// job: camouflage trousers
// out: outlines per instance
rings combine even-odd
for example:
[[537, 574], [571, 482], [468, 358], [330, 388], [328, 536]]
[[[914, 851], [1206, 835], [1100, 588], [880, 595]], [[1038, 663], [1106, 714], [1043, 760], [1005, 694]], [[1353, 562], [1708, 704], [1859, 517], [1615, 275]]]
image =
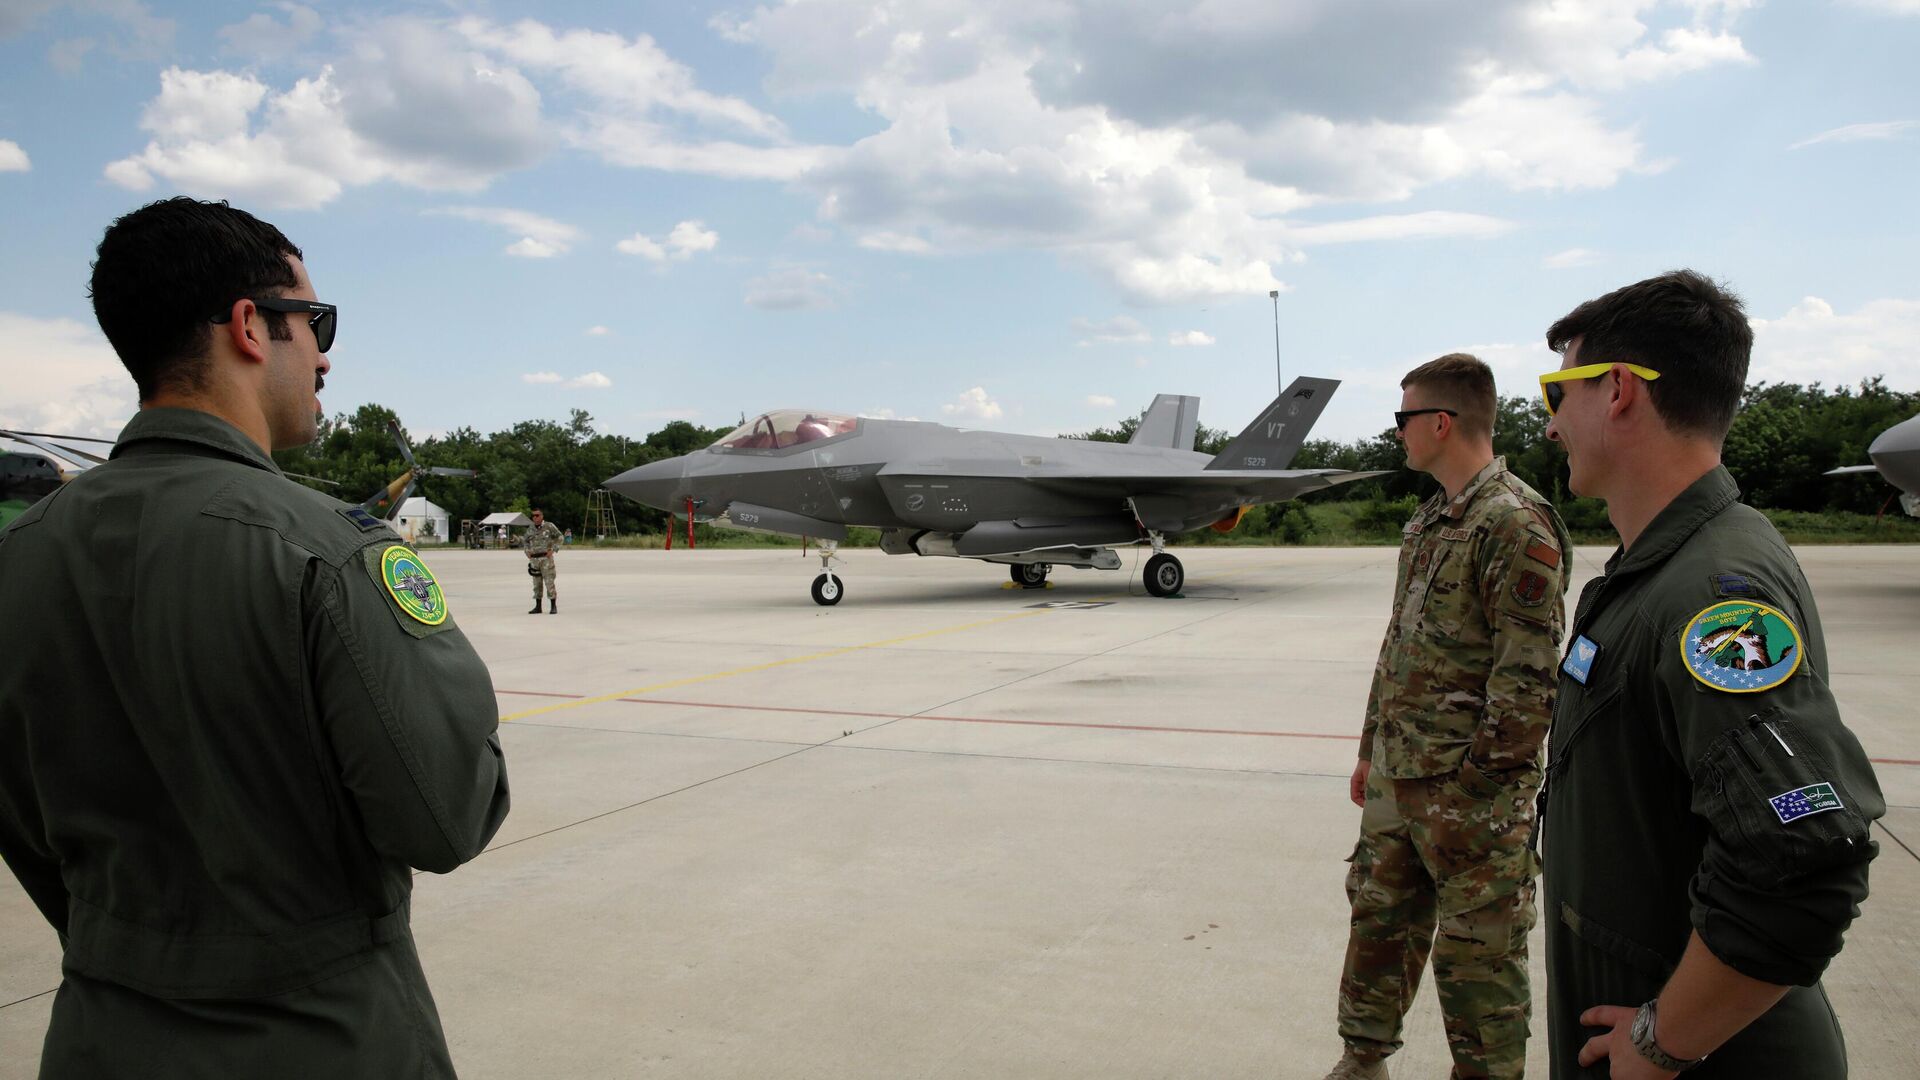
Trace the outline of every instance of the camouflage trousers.
[[537, 603], [541, 597], [543, 584], [547, 598], [557, 598], [556, 589], [556, 572], [555, 559], [551, 556], [540, 556], [530, 560], [540, 571], [538, 576], [532, 576], [533, 598]]
[[1534, 923], [1535, 858], [1527, 844], [1533, 825], [1534, 782], [1486, 799], [1467, 794], [1453, 775], [1397, 781], [1385, 777], [1377, 764], [1370, 774], [1361, 831], [1345, 884], [1351, 907], [1351, 929], [1339, 994], [1339, 1031], [1346, 1046], [1363, 1055], [1381, 1058], [1400, 1049], [1402, 1021], [1414, 998], [1429, 952], [1456, 1078], [1522, 1078], [1531, 1011], [1526, 938]]

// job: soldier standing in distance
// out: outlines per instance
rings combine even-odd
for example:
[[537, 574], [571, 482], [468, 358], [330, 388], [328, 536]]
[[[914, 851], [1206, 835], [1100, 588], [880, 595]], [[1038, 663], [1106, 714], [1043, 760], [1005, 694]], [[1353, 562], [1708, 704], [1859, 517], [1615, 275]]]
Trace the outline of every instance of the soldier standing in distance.
[[530, 514], [533, 524], [524, 541], [524, 550], [529, 560], [530, 572], [533, 578], [533, 605], [528, 614], [539, 614], [543, 584], [547, 598], [549, 615], [557, 611], [555, 554], [562, 543], [562, 534], [558, 527], [545, 520], [542, 510], [535, 508]]
[[1886, 807], [1866, 752], [1842, 720], [1829, 682], [1829, 657], [1812, 593], [1792, 552], [1765, 516], [1745, 504], [1719, 455], [1743, 394], [1754, 335], [1738, 298], [1700, 274], [1682, 269], [1639, 282], [1580, 305], [1547, 330], [1547, 344], [1565, 357], [1561, 369], [1541, 376], [1551, 438], [1566, 450], [1573, 493], [1603, 499], [1622, 544], [1580, 596], [1556, 702], [1547, 785], [1540, 796], [1549, 920], [1546, 929], [1550, 1061], [1554, 1078], [1675, 1076], [1824, 1080], [1846, 1076], [1845, 1040], [1819, 979], [1868, 893], [1868, 864], [1878, 851], [1869, 827]]
[[444, 874], [479, 853], [507, 816], [508, 794], [491, 681], [423, 561], [380, 519], [286, 479], [268, 453], [311, 442], [338, 311], [317, 299], [297, 248], [276, 228], [225, 204], [178, 198], [152, 204], [116, 221], [101, 240], [90, 286], [100, 327], [137, 383], [142, 408], [121, 433], [111, 458], [35, 505], [0, 534], [0, 611], [48, 613], [30, 634], [12, 635], [0, 655], [0, 855], [60, 937], [64, 958], [39, 1065], [41, 1078], [452, 1077], [453, 1066], [408, 924], [413, 867]]
[[1496, 402], [1492, 373], [1477, 357], [1451, 353], [1412, 370], [1403, 381], [1403, 408], [1394, 416], [1410, 467], [1433, 476], [1444, 488], [1420, 506], [1404, 529], [1393, 610], [1376, 669], [1349, 794], [1364, 812], [1347, 879], [1352, 924], [1338, 996], [1339, 1031], [1346, 1049], [1327, 1080], [1372, 1080], [1388, 1076], [1385, 1058], [1401, 1047], [1400, 1030], [1430, 953], [1456, 1077], [1521, 1078], [1531, 1009], [1526, 944], [1534, 918], [1535, 861], [1529, 845], [1563, 614], [1568, 534], [1554, 510], [1492, 454]]

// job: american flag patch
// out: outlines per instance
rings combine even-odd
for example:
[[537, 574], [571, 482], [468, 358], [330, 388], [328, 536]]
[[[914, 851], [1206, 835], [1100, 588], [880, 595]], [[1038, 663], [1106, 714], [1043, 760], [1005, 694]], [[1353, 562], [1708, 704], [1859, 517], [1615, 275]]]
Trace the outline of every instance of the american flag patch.
[[1551, 568], [1557, 568], [1560, 562], [1560, 553], [1556, 547], [1544, 540], [1537, 537], [1531, 537], [1530, 542], [1525, 550], [1527, 556]]
[[1831, 784], [1822, 782], [1797, 789], [1772, 797], [1769, 802], [1781, 823], [1788, 823], [1803, 817], [1842, 808], [1842, 804]]

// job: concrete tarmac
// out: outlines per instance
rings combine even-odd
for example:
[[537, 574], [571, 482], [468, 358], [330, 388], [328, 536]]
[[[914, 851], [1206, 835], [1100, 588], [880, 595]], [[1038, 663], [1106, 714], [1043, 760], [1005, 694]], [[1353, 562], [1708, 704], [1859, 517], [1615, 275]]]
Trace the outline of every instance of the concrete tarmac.
[[[1189, 574], [1185, 599], [1146, 597], [1130, 551], [1125, 572], [1058, 570], [1048, 591], [1004, 589], [1005, 569], [972, 562], [846, 553], [846, 601], [821, 609], [807, 595], [819, 562], [796, 551], [563, 551], [559, 615], [526, 615], [530, 586], [518, 552], [429, 552], [457, 620], [489, 663], [498, 693], [515, 806], [491, 848], [451, 876], [418, 875], [413, 924], [457, 1065], [465, 1078], [1321, 1077], [1339, 1055], [1333, 1005], [1347, 930], [1343, 878], [1360, 812], [1345, 799], [1367, 687], [1391, 602], [1395, 549], [1200, 549], [1181, 550]], [[1842, 711], [1874, 758], [1888, 802], [1870, 899], [1827, 977], [1857, 1078], [1920, 1077], [1920, 720], [1920, 673], [1906, 648], [1920, 623], [1920, 548], [1801, 548], [1821, 611]], [[0, 1079], [33, 1076], [60, 966], [55, 937], [10, 876], [0, 882]], [[1393, 1075], [1442, 1078], [1450, 1065], [1429, 985], [1417, 997]], [[1529, 1059], [1544, 1078], [1544, 1013], [1538, 1014]], [[1580, 549], [1574, 592], [1608, 552]], [[1535, 929], [1535, 1001], [1546, 993]]]

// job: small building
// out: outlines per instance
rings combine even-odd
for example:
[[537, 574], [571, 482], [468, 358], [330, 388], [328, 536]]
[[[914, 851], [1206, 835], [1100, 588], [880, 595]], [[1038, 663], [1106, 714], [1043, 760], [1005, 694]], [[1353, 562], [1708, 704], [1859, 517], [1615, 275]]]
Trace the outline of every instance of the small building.
[[426, 542], [437, 543], [448, 543], [455, 539], [450, 532], [449, 511], [420, 496], [414, 496], [404, 501], [393, 521], [394, 527], [404, 539], [413, 544]]

